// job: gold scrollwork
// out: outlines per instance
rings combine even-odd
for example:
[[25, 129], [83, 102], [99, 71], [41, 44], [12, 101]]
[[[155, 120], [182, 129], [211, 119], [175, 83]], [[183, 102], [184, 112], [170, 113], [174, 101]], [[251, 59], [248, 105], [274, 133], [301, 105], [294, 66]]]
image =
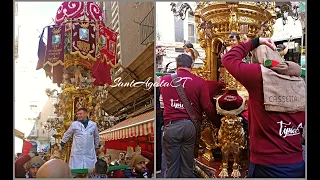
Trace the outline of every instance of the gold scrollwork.
[[201, 40], [200, 43], [200, 47], [202, 48], [206, 48], [207, 47], [207, 43], [206, 40]]
[[[213, 41], [217, 38], [222, 39], [222, 44], [226, 40], [228, 35], [232, 32], [239, 33], [240, 35], [240, 25], [247, 25], [247, 37], [250, 39], [256, 37], [261, 28], [260, 22], [266, 26], [263, 30], [264, 35], [269, 37], [273, 34], [272, 27], [274, 23], [274, 14], [272, 11], [272, 7], [266, 10], [262, 8], [262, 5], [256, 2], [211, 2], [209, 3], [199, 3], [195, 11], [195, 20], [197, 27], [198, 36], [200, 43], [200, 47], [204, 48], [206, 52], [206, 60], [205, 66], [209, 66], [201, 69], [193, 70], [194, 73], [202, 77], [210, 77], [209, 80], [217, 80], [214, 75], [208, 75], [208, 74], [217, 72], [211, 68], [215, 68], [215, 62], [217, 57], [211, 54], [214, 53], [218, 53], [216, 47], [212, 46]], [[207, 22], [210, 21], [213, 25], [211, 32], [212, 38], [207, 38], [205, 30], [200, 27], [201, 22]]]
[[248, 17], [243, 16], [239, 16], [238, 19], [239, 22], [244, 23], [253, 23], [251, 24], [257, 23], [256, 20], [253, 19]]

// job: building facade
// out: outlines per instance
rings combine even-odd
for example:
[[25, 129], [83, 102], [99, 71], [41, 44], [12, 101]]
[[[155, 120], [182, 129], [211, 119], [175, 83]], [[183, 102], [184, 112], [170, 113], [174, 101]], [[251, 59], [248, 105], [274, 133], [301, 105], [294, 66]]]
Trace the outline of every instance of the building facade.
[[[118, 32], [117, 59], [120, 66], [113, 75], [113, 80], [117, 77], [122, 77], [124, 82], [130, 82], [134, 81], [139, 82], [148, 80], [153, 83], [154, 78], [154, 37], [155, 23], [154, 12], [155, 14], [154, 2], [116, 2], [112, 1], [110, 2], [105, 2], [105, 15], [106, 25], [110, 28]], [[148, 111], [153, 110], [153, 95], [154, 93], [153, 88], [147, 89], [140, 87], [117, 87], [108, 89], [108, 98], [102, 106], [108, 120], [112, 115], [119, 119], [112, 126], [121, 131], [125, 126], [127, 118], [133, 118], [139, 115], [139, 121], [143, 122], [147, 116], [145, 115]], [[137, 139], [128, 138], [123, 141], [120, 140], [110, 141], [99, 136], [101, 141], [105, 141], [105, 146], [108, 150], [107, 153], [112, 155], [112, 160], [118, 157], [120, 151], [124, 151], [129, 146], [135, 147], [137, 143]], [[152, 146], [152, 134], [147, 134], [149, 135], [140, 138], [145, 139], [138, 142], [143, 145], [147, 143]], [[138, 125], [140, 123], [130, 123], [130, 126]], [[111, 128], [106, 126], [105, 130]]]
[[[157, 2], [156, 5], [157, 9], [156, 18], [156, 34], [157, 46], [165, 48], [165, 54], [162, 58], [162, 66], [160, 63], [157, 71], [163, 71], [167, 64], [169, 69], [175, 69], [175, 58], [180, 54], [184, 52], [183, 48], [183, 44], [187, 41], [191, 42], [199, 53], [200, 57], [196, 62], [195, 66], [202, 66], [201, 62], [205, 57], [205, 52], [199, 45], [197, 38], [196, 24], [193, 16], [189, 15], [187, 11], [186, 19], [182, 20], [174, 16], [171, 7], [170, 2]], [[273, 29], [273, 35], [272, 37], [275, 42], [283, 43], [289, 46], [289, 52], [285, 58], [287, 60], [291, 60], [300, 63], [300, 59], [301, 49], [305, 46], [303, 33], [305, 25], [305, 2], [276, 2], [277, 6], [289, 5], [292, 9], [298, 11], [299, 17], [294, 18], [287, 14], [283, 13], [281, 17], [276, 20]], [[187, 2], [194, 11], [196, 8], [196, 2]], [[179, 6], [185, 2], [178, 2], [175, 7], [181, 7]], [[290, 44], [286, 44], [290, 38], [292, 40]], [[297, 10], [293, 7], [299, 8]]]
[[119, 33], [118, 35], [117, 54], [117, 60], [123, 67], [127, 67], [147, 48], [150, 43], [154, 42], [154, 31], [154, 2], [132, 2], [110, 1], [106, 1], [105, 4], [105, 17], [106, 25], [110, 28]]
[[[38, 47], [38, 38], [42, 29], [42, 28], [50, 23], [52, 14], [55, 14], [58, 8], [60, 3], [47, 2], [39, 3], [16, 2], [15, 7], [15, 47], [14, 72], [15, 70], [14, 81], [15, 94], [14, 98], [15, 110], [15, 128], [25, 134], [25, 139], [34, 141], [41, 145], [37, 140], [41, 135], [40, 131], [41, 127], [39, 123], [40, 117], [40, 113], [48, 98], [45, 92], [45, 88], [59, 88], [54, 84], [53, 84], [49, 78], [46, 78], [44, 70], [36, 70], [36, 67], [38, 59], [37, 55]], [[40, 9], [48, 6], [45, 13]], [[30, 8], [38, 9], [35, 11], [30, 13]], [[39, 17], [39, 13], [44, 16]], [[38, 149], [39, 151], [40, 145]]]
[[[165, 54], [163, 57], [162, 64], [159, 64], [160, 67], [158, 67], [159, 71], [163, 71], [166, 65], [170, 69], [175, 69], [175, 59], [179, 54], [184, 53], [183, 45], [187, 42], [192, 43], [195, 49], [199, 52], [200, 56], [195, 63], [195, 67], [199, 67], [203, 65], [202, 61], [205, 57], [205, 52], [200, 46], [198, 41], [198, 37], [197, 33], [195, 20], [194, 17], [188, 14], [184, 20], [182, 20], [174, 16], [171, 10], [170, 2], [156, 2], [157, 11], [156, 14], [156, 45], [165, 48]], [[187, 2], [192, 7], [193, 11], [196, 7], [196, 2]], [[179, 7], [183, 2], [178, 2], [176, 7]]]
[[55, 139], [51, 136], [56, 133], [53, 126], [48, 123], [48, 120], [53, 119], [57, 117], [55, 110], [54, 104], [56, 104], [58, 100], [58, 97], [55, 93], [52, 97], [48, 97], [48, 98], [44, 106], [43, 106], [40, 114], [37, 121], [34, 124], [34, 126], [32, 130], [27, 139], [36, 142], [38, 146], [37, 149], [39, 151], [48, 150], [52, 144], [53, 145], [55, 143]]
[[[306, 25], [305, 2], [301, 2], [295, 1], [297, 2], [276, 2], [276, 10], [278, 18], [277, 18], [273, 27], [273, 34], [272, 38], [277, 46], [279, 44], [283, 44], [288, 47], [288, 51], [284, 58], [288, 61], [293, 61], [299, 64], [304, 68], [305, 62], [305, 53], [304, 55], [305, 47], [305, 29]], [[290, 13], [288, 13], [288, 8]]]

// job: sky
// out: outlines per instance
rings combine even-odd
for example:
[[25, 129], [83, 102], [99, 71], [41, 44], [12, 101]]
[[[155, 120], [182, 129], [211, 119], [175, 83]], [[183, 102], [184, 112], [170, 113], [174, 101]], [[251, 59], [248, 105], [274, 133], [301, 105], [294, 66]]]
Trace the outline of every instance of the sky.
[[20, 57], [28, 57], [28, 59], [34, 59], [37, 61], [38, 38], [43, 28], [48, 25], [53, 24], [52, 17], [54, 20], [57, 10], [62, 2], [18, 2], [18, 16], [16, 16], [15, 21], [16, 26], [15, 27], [15, 33], [17, 33], [17, 25], [20, 26], [19, 34], [20, 38], [20, 46], [19, 53]]
[[33, 127], [33, 122], [24, 121], [24, 118], [32, 115], [30, 111], [30, 102], [38, 103], [38, 108], [40, 112], [48, 98], [45, 93], [45, 88], [57, 88], [48, 77], [47, 79], [43, 70], [36, 70], [36, 67], [38, 59], [37, 55], [39, 38], [40, 33], [45, 26], [53, 24], [52, 17], [54, 20], [57, 10], [62, 2], [18, 2], [18, 14], [15, 18], [15, 36], [18, 36], [18, 26], [19, 28], [19, 56], [15, 64], [15, 128], [20, 131], [28, 135]]

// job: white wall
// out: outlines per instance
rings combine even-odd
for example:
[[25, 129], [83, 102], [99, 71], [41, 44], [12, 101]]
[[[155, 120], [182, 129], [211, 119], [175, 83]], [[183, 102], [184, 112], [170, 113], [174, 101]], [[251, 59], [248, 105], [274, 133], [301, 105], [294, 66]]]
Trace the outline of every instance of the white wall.
[[171, 10], [170, 2], [156, 2], [156, 30], [160, 35], [160, 41], [170, 41], [170, 42], [175, 40], [174, 23], [175, 20], [173, 14]]
[[[174, 24], [177, 19], [178, 21], [177, 17], [174, 16], [172, 11], [171, 10], [170, 2], [156, 2], [156, 25], [157, 31], [160, 35], [161, 36], [160, 41], [169, 42], [174, 42], [175, 40], [175, 29]], [[189, 19], [187, 14], [186, 17], [183, 22], [184, 34], [184, 40], [188, 40], [188, 23]], [[195, 10], [196, 4], [195, 2], [188, 2], [188, 4], [193, 8], [191, 9]]]
[[23, 140], [15, 136], [14, 143], [15, 143], [14, 152], [15, 154], [20, 153], [22, 153], [23, 141]]

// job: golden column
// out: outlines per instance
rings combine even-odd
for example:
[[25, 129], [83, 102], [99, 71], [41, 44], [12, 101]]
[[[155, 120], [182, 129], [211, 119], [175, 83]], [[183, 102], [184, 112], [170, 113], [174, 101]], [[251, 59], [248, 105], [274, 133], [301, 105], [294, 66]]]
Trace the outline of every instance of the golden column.
[[[88, 113], [90, 114], [92, 103], [91, 91], [92, 91], [90, 87], [85, 88], [81, 88], [73, 86], [69, 84], [65, 85], [69, 87], [64, 88], [59, 98], [59, 105], [60, 111], [64, 119], [64, 128], [61, 130], [59, 130], [59, 142], [61, 142], [61, 139], [65, 131], [69, 128], [72, 123], [76, 118], [75, 116], [76, 114], [76, 110], [82, 107], [86, 108], [90, 111]], [[72, 138], [66, 143], [65, 148], [66, 152], [65, 150], [64, 160], [68, 163], [69, 161], [71, 149], [72, 142]]]

